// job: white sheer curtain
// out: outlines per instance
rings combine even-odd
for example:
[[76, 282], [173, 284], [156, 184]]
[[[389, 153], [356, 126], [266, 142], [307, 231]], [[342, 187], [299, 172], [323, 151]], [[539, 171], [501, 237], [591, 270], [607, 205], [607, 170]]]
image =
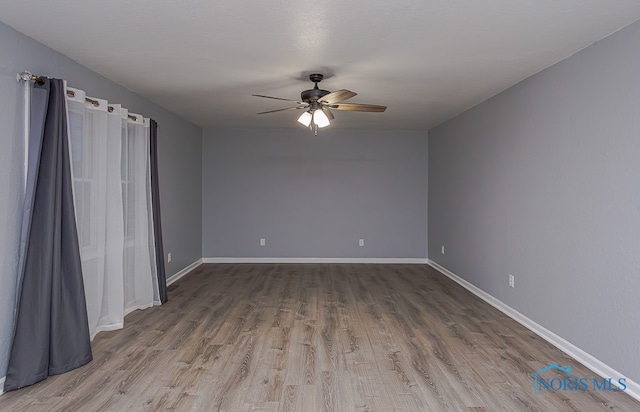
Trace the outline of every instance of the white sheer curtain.
[[125, 315], [136, 309], [143, 309], [151, 306], [155, 303], [159, 303], [154, 251], [151, 212], [149, 145], [149, 119], [145, 119], [140, 116], [134, 115], [135, 120], [129, 118], [122, 132], [122, 155], [121, 164], [125, 238], [124, 251], [124, 264], [125, 294], [124, 299]]
[[149, 161], [149, 121], [138, 115], [130, 115], [126, 109], [101, 99], [87, 98], [82, 90], [68, 88], [69, 137], [71, 144], [72, 173], [74, 185], [74, 197], [90, 332], [92, 338], [99, 332], [123, 327], [125, 315], [133, 310], [149, 307], [158, 302], [158, 297], [155, 263], [151, 218], [150, 190], [148, 173]]

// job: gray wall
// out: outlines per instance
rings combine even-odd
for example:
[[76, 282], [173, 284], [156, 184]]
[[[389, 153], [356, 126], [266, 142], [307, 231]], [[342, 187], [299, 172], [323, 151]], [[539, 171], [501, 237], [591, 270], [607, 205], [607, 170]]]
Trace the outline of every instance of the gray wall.
[[[640, 341], [640, 63], [640, 24], [636, 23], [530, 78], [429, 132], [429, 257], [433, 260], [636, 381], [640, 381], [640, 358], [637, 354], [636, 342]], [[515, 290], [508, 287], [508, 273], [515, 274]], [[440, 245], [445, 245], [445, 256], [440, 253]]]
[[[426, 258], [427, 158], [427, 133], [400, 131], [341, 131], [333, 129], [322, 129], [317, 137], [304, 128], [290, 130], [234, 131], [204, 130], [203, 147], [203, 257], [304, 257], [339, 258]], [[259, 247], [259, 238], [266, 238], [266, 247]], [[365, 247], [358, 247], [358, 238], [365, 238]], [[295, 122], [296, 115], [292, 115], [291, 122]]]
[[168, 276], [201, 258], [201, 155], [202, 133], [201, 129], [189, 123], [35, 41], [0, 23], [0, 147], [0, 233], [0, 333], [0, 378], [5, 375], [7, 356], [10, 344], [14, 300], [22, 189], [23, 150], [22, 135], [23, 102], [22, 85], [17, 82], [15, 74], [26, 69], [37, 74], [66, 79], [70, 86], [85, 90], [89, 96], [105, 98], [114, 103], [121, 103], [131, 111], [153, 118], [158, 122], [159, 158], [163, 228], [166, 252], [172, 252], [173, 262], [167, 265]]

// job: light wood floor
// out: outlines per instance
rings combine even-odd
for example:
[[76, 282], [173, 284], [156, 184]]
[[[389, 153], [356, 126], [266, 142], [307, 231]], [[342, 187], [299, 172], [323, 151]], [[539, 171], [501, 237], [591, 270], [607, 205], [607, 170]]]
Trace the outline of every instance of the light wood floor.
[[640, 404], [622, 392], [534, 391], [531, 373], [551, 363], [570, 365], [577, 376], [596, 375], [521, 326], [426, 265], [353, 265], [339, 264], [287, 265], [204, 265], [170, 287], [168, 304], [128, 315], [124, 330], [100, 333], [93, 342], [94, 361], [80, 369], [0, 397], [0, 411], [68, 410], [73, 411], [130, 411], [145, 410], [214, 411], [511, 411], [528, 410], [555, 411], [640, 410]]

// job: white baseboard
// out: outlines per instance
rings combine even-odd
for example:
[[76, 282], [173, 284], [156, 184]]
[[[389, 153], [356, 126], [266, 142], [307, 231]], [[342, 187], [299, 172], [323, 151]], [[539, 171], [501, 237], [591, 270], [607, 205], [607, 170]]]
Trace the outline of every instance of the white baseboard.
[[0, 378], [0, 394], [1, 396], [4, 392], [4, 385], [6, 377], [5, 375], [4, 377]]
[[297, 263], [301, 264], [324, 263], [349, 263], [372, 264], [427, 264], [429, 259], [423, 258], [270, 258], [246, 258], [224, 257], [210, 257], [200, 259], [167, 279], [167, 286], [172, 284], [199, 266], [204, 263], [212, 264], [233, 263], [273, 264], [282, 263]]
[[198, 260], [173, 275], [167, 279], [167, 286], [171, 285], [172, 284], [199, 266], [203, 263], [203, 259], [198, 259]]
[[351, 263], [358, 264], [427, 264], [429, 259], [423, 258], [285, 258], [271, 257], [249, 258], [219, 257], [202, 258], [202, 263], [252, 263], [256, 264], [265, 263], [294, 263], [305, 264], [330, 263], [347, 264]]
[[[472, 284], [435, 262], [428, 260], [428, 264], [480, 298], [516, 321], [579, 362], [601, 377], [605, 378], [614, 377], [614, 379], [625, 376], [598, 359], [554, 333], [517, 311], [491, 295]], [[627, 378], [626, 381], [627, 388], [625, 393], [640, 401], [640, 385], [637, 383]]]

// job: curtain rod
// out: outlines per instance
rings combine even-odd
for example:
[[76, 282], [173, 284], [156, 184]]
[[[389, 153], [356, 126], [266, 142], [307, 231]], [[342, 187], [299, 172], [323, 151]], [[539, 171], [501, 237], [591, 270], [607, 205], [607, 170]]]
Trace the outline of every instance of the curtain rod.
[[[98, 107], [100, 105], [99, 101], [86, 97], [85, 98], [85, 102], [92, 104], [94, 107]], [[75, 97], [75, 92], [72, 90], [67, 90], [67, 96], [71, 97]], [[137, 121], [137, 117], [132, 115], [128, 115], [128, 118], [132, 120]], [[108, 112], [111, 113], [115, 110], [113, 106], [108, 106]]]
[[[18, 79], [26, 82], [29, 81], [33, 81], [43, 86], [47, 78], [42, 76], [38, 76], [28, 71], [24, 71], [18, 74]], [[85, 98], [85, 102], [90, 103], [95, 107], [97, 107], [100, 105], [99, 101], [86, 97]], [[75, 92], [71, 90], [67, 90], [66, 94], [70, 97], [75, 97]], [[128, 115], [128, 118], [134, 121], [138, 120], [136, 116]], [[108, 106], [108, 111], [111, 113], [115, 109], [111, 106]]]

